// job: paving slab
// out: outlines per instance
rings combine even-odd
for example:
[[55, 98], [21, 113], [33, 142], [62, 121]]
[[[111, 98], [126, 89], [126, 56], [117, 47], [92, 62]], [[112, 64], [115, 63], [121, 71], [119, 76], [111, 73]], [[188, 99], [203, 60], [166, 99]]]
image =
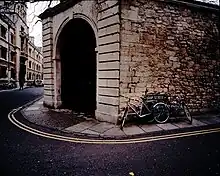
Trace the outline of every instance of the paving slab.
[[36, 104], [42, 105], [43, 103], [43, 101], [40, 101], [36, 102]]
[[109, 123], [103, 122], [102, 122], [98, 124], [94, 126], [93, 126], [90, 128], [89, 129], [93, 131], [95, 131], [99, 133], [103, 133], [108, 130], [116, 126], [114, 125]]
[[193, 119], [192, 124], [194, 126], [204, 126], [208, 124], [202, 122], [199, 120]]
[[126, 135], [131, 135], [142, 134], [146, 132], [139, 127], [135, 125], [132, 126], [124, 127], [123, 130]]
[[32, 106], [30, 107], [29, 107], [25, 110], [28, 111], [33, 111], [41, 109], [39, 108], [41, 107]]
[[146, 125], [141, 125], [140, 128], [144, 130], [146, 132], [152, 132], [159, 131], [163, 130], [163, 129], [159, 127], [155, 124], [144, 124]]
[[87, 129], [81, 132], [81, 133], [95, 135], [99, 135], [100, 133]]
[[218, 117], [213, 117], [215, 118], [211, 118], [214, 120], [219, 123], [220, 123], [220, 118]]
[[201, 119], [200, 121], [204, 123], [209, 125], [218, 123], [214, 118], [210, 118], [208, 119]]
[[96, 122], [90, 121], [85, 121], [77, 124], [64, 129], [65, 131], [74, 132], [81, 132], [97, 124]]
[[169, 130], [176, 129], [180, 128], [170, 123], [166, 123], [164, 124], [158, 124], [156, 125], [164, 130]]
[[102, 135], [107, 136], [125, 136], [125, 134], [119, 127], [116, 127], [112, 128], [104, 132]]
[[195, 127], [193, 125], [186, 122], [180, 122], [178, 123], [173, 123], [173, 125], [178, 126], [180, 128], [188, 128]]

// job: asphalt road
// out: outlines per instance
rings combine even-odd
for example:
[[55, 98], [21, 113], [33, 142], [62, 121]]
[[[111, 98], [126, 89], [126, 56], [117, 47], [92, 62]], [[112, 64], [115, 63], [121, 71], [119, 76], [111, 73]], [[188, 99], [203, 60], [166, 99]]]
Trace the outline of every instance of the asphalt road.
[[20, 91], [0, 92], [0, 172], [1, 176], [50, 176], [59, 176], [66, 175], [70, 176], [95, 175], [100, 176], [104, 175], [117, 176], [121, 175], [124, 176], [129, 175], [129, 172], [134, 172], [135, 176], [145, 175], [149, 176], [160, 175], [158, 176], [171, 175], [197, 175], [201, 176], [220, 175], [220, 133], [215, 133], [176, 139], [163, 140], [159, 141], [135, 144], [111, 145], [80, 144], [58, 141], [40, 137], [21, 130], [12, 124], [7, 117], [8, 113], [14, 108], [16, 108], [42, 95], [43, 91], [42, 88], [30, 88]]

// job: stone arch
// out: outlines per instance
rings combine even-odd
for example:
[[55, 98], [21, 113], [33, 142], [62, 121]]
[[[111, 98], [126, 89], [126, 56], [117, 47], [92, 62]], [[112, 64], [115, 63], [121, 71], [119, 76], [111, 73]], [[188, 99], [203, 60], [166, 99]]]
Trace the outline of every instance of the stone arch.
[[[55, 108], [59, 107], [62, 105], [63, 105], [61, 94], [61, 75], [62, 77], [61, 70], [61, 60], [60, 51], [61, 35], [66, 26], [74, 20], [82, 20], [86, 22], [91, 28], [93, 32], [95, 39], [96, 46], [95, 47], [96, 52], [97, 50], [98, 43], [97, 28], [95, 22], [85, 15], [83, 14], [73, 14], [73, 18], [69, 18], [69, 17], [64, 20], [60, 26], [55, 36], [54, 43], [54, 52], [53, 56], [54, 64], [54, 74], [55, 72], [54, 87], [56, 88], [54, 94], [54, 98], [55, 96], [54, 102]], [[97, 54], [96, 55], [96, 66], [97, 64], [97, 59], [98, 61]], [[96, 80], [97, 82], [97, 78], [96, 76]], [[96, 71], [97, 74], [97, 69]], [[97, 97], [97, 92], [96, 95]], [[95, 67], [97, 68], [97, 66]], [[97, 84], [95, 85], [97, 86]], [[97, 87], [96, 88], [97, 91]]]

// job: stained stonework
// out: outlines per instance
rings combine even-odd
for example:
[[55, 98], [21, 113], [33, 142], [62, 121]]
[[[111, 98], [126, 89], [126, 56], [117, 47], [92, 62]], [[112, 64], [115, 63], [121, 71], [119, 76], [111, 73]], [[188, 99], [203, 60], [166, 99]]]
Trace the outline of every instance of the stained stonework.
[[[219, 17], [216, 9], [214, 10], [202, 9], [197, 7], [187, 6], [183, 4], [174, 4], [166, 2], [149, 0], [143, 0], [139, 1], [122, 1], [121, 8], [121, 49], [120, 72], [120, 94], [125, 94], [130, 96], [134, 94], [139, 96], [144, 93], [146, 87], [149, 92], [167, 92], [173, 95], [179, 95], [185, 98], [187, 103], [193, 111], [206, 110], [211, 107], [211, 102], [220, 97], [220, 86], [219, 88], [220, 78], [219, 39]], [[125, 98], [120, 97], [120, 109], [125, 105]]]
[[75, 19], [81, 19], [90, 25], [94, 33], [96, 41], [96, 107], [95, 114], [97, 119], [114, 123], [116, 122], [120, 113], [120, 109], [125, 106], [126, 99], [119, 95], [135, 96], [139, 96], [144, 93], [146, 88], [151, 92], [167, 92], [173, 95], [179, 95], [184, 97], [187, 103], [193, 111], [206, 110], [210, 108], [213, 101], [219, 99], [220, 85], [220, 77], [219, 68], [220, 64], [219, 55], [219, 7], [215, 5], [209, 5], [199, 2], [192, 2], [188, 0], [181, 0], [177, 1], [171, 0], [95, 0], [82, 1], [80, 0], [74, 1], [69, 0], [62, 3], [54, 7], [47, 10], [40, 16], [43, 21], [43, 45], [45, 84], [44, 104], [54, 108], [60, 108], [63, 103], [61, 98], [62, 88], [62, 83], [61, 78], [62, 73], [59, 40], [60, 35], [66, 25], [71, 21]]

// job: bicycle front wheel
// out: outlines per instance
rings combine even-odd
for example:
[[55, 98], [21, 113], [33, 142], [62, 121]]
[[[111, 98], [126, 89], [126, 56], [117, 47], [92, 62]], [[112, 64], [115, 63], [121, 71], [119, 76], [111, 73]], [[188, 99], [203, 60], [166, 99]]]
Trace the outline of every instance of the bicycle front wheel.
[[184, 104], [183, 107], [185, 114], [189, 122], [189, 124], [192, 124], [192, 117], [187, 106]]
[[169, 118], [169, 110], [166, 104], [161, 102], [160, 103], [156, 103], [153, 108], [153, 113], [155, 121], [159, 123], [165, 123]]
[[126, 119], [128, 114], [128, 107], [126, 107], [122, 117], [122, 122], [120, 128], [122, 130]]

